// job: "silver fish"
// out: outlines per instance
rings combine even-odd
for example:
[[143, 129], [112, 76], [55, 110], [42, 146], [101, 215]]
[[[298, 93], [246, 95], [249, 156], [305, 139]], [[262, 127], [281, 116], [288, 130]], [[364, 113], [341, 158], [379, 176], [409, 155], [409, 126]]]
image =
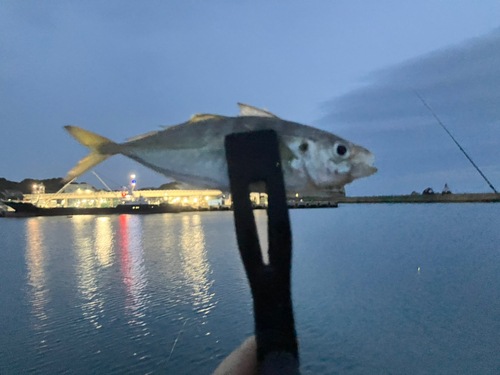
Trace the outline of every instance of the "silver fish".
[[194, 115], [188, 122], [138, 136], [120, 144], [76, 126], [65, 126], [66, 130], [78, 141], [90, 149], [90, 154], [79, 162], [68, 174], [64, 180], [68, 181], [81, 175], [113, 155], [122, 154], [172, 179], [202, 188], [208, 188], [229, 191], [229, 183], [224, 146], [225, 136], [229, 134], [267, 129], [272, 129], [277, 132], [280, 142], [280, 153], [286, 188], [288, 193], [314, 194], [334, 189], [338, 189], [358, 178], [370, 176], [376, 172], [377, 168], [373, 166], [374, 156], [370, 151], [328, 132], [282, 119], [265, 110], [239, 103], [240, 111], [239, 117], [229, 117], [207, 114]]

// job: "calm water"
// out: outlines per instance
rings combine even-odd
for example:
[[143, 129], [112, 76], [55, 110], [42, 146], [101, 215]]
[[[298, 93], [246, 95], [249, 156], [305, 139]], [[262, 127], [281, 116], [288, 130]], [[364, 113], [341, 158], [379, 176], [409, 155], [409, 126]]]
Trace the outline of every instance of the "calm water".
[[[0, 220], [0, 374], [41, 373], [210, 374], [223, 358], [252, 333], [253, 327], [250, 292], [236, 246], [232, 212], [205, 212], [172, 215], [7, 219]], [[500, 374], [500, 204], [436, 205], [348, 205], [335, 209], [292, 210], [291, 216], [294, 238], [293, 295], [303, 374]], [[266, 224], [265, 211], [255, 211], [259, 227], [264, 232]]]

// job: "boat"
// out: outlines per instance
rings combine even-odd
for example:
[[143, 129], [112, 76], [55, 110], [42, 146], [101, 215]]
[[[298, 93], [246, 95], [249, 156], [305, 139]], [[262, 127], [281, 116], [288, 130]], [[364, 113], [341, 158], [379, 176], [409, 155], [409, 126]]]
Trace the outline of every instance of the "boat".
[[86, 215], [102, 215], [125, 214], [151, 214], [178, 213], [181, 211], [180, 207], [166, 203], [157, 205], [145, 203], [136, 203], [120, 204], [115, 207], [91, 207], [87, 208], [69, 207], [58, 207], [50, 208], [38, 207], [31, 203], [19, 201], [2, 201], [2, 203], [12, 208], [16, 212], [5, 211], [5, 217], [23, 217], [46, 216], [59, 216]]

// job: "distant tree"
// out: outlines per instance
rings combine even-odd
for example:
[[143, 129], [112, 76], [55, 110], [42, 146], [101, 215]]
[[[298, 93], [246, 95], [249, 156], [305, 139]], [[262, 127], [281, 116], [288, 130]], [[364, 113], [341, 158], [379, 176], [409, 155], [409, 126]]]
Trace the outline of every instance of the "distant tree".
[[173, 182], [167, 183], [162, 185], [157, 189], [159, 190], [179, 190], [180, 188], [180, 183], [175, 181]]

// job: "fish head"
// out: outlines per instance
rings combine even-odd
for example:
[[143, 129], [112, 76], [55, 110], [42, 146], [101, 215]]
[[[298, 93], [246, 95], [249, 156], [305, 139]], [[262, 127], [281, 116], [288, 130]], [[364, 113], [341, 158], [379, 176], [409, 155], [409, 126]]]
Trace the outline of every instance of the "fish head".
[[287, 145], [294, 157], [288, 162], [290, 184], [295, 190], [310, 191], [322, 191], [340, 189], [345, 185], [359, 178], [367, 177], [376, 173], [377, 168], [373, 166], [375, 156], [365, 148], [343, 139], [330, 133], [322, 132], [321, 136], [301, 137], [289, 137]]

